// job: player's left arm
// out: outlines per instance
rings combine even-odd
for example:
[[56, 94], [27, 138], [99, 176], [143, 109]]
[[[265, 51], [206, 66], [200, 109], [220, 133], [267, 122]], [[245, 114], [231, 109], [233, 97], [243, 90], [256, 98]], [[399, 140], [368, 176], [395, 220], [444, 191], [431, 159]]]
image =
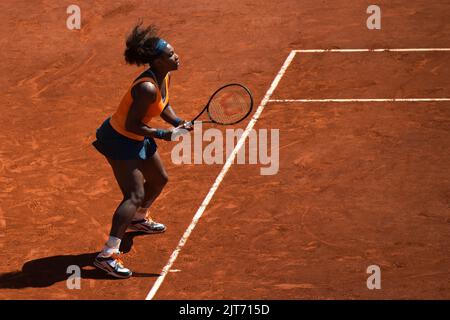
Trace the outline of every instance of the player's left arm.
[[[178, 117], [173, 109], [170, 104], [171, 103], [168, 103], [160, 115], [163, 120], [175, 127], [177, 127], [182, 124], [186, 122], [186, 121]], [[168, 85], [170, 86], [171, 75], [169, 74]]]
[[167, 104], [167, 105], [164, 109], [161, 114], [161, 118], [168, 123], [175, 127], [179, 126], [180, 125], [185, 122], [184, 120], [178, 117], [177, 116], [170, 104]]

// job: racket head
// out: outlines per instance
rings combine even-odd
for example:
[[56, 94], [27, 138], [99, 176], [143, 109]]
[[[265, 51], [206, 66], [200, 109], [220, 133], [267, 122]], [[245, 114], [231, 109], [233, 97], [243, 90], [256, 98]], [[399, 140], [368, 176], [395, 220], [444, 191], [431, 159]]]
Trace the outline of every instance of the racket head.
[[247, 117], [251, 112], [253, 108], [253, 96], [248, 88], [241, 84], [236, 83], [232, 83], [224, 86], [215, 91], [208, 102], [206, 109], [210, 120], [214, 123], [224, 125], [231, 125], [239, 123]]

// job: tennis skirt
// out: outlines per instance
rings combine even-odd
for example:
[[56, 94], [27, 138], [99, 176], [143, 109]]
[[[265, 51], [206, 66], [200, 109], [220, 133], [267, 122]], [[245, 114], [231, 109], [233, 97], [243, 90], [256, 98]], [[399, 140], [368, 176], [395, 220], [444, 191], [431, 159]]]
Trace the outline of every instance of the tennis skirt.
[[151, 158], [157, 150], [157, 146], [153, 138], [147, 137], [142, 141], [131, 139], [118, 133], [110, 124], [110, 117], [103, 122], [103, 124], [96, 130], [96, 140], [92, 144], [98, 151], [106, 157], [113, 160], [145, 160]]

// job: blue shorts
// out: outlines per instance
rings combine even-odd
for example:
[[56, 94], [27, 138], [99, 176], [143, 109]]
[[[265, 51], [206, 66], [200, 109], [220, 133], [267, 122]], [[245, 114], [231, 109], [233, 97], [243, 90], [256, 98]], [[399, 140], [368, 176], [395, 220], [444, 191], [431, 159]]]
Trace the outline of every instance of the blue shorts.
[[145, 160], [151, 158], [157, 150], [157, 146], [153, 138], [147, 137], [142, 141], [131, 139], [118, 133], [110, 124], [110, 118], [107, 118], [97, 130], [96, 135], [97, 140], [92, 143], [97, 150], [106, 157], [113, 160]]

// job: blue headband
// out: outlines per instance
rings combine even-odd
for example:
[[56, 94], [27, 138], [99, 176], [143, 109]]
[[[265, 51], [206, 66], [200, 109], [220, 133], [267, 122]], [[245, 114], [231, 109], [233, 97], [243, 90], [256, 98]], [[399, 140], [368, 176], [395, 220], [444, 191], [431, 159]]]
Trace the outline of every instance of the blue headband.
[[159, 39], [155, 47], [155, 51], [156, 55], [157, 56], [161, 55], [164, 51], [168, 44], [165, 40], [161, 39]]

